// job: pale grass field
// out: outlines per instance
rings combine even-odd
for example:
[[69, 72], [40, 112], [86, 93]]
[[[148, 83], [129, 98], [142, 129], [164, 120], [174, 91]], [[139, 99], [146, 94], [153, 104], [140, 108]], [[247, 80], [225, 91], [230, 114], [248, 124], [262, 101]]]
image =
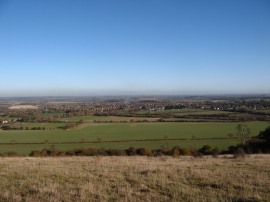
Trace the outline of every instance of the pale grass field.
[[16, 105], [9, 107], [9, 109], [38, 109], [39, 107], [32, 105]]
[[199, 158], [189, 157], [180, 157], [176, 158], [168, 157], [85, 157], [35, 158], [28, 157], [0, 158], [0, 201], [117, 201], [207, 201], [211, 202], [222, 201], [270, 201], [270, 155], [253, 155], [242, 159], [236, 159], [220, 156], [218, 158], [208, 157]]

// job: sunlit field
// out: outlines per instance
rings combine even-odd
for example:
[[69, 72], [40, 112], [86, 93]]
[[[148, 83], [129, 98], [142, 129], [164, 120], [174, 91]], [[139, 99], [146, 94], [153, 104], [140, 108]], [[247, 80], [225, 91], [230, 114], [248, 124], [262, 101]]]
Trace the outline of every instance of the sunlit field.
[[[94, 147], [97, 148], [116, 148], [125, 149], [132, 146], [137, 147], [145, 147], [155, 149], [162, 147], [165, 145], [171, 147], [178, 145], [180, 146], [197, 148], [207, 144], [221, 149], [225, 149], [229, 146], [239, 143], [234, 139], [229, 137], [228, 134], [234, 134], [236, 130], [237, 122], [223, 123], [210, 122], [202, 123], [193, 122], [173, 123], [154, 122], [146, 123], [129, 123], [93, 123], [86, 122], [77, 127], [67, 130], [57, 128], [60, 124], [52, 123], [48, 123], [44, 124], [45, 130], [0, 130], [0, 151], [2, 152], [13, 151], [26, 154], [33, 150], [54, 147], [61, 149], [68, 149]], [[251, 128], [251, 135], [255, 136], [261, 131], [265, 129], [270, 124], [267, 122], [247, 122], [246, 124]], [[31, 127], [38, 124], [32, 124], [25, 124], [25, 126]]]
[[41, 158], [26, 157], [16, 158], [1, 158], [0, 161], [1, 166], [0, 171], [0, 201], [195, 201], [207, 202], [226, 201], [270, 201], [270, 155], [253, 155], [242, 159], [234, 159], [230, 157], [220, 156], [218, 158], [208, 157], [197, 158], [181, 156], [177, 158], [167, 157], [84, 157]]

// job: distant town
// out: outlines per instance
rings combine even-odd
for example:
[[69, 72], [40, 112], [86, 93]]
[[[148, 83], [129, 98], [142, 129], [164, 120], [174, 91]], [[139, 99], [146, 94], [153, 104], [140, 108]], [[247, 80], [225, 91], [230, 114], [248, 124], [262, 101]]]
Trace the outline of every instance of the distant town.
[[[39, 118], [40, 121], [49, 120], [48, 117], [53, 120], [59, 118], [90, 115], [101, 116], [118, 116], [141, 117], [154, 117], [161, 118], [160, 121], [166, 121], [166, 118], [175, 118], [181, 121], [181, 118], [187, 120], [196, 118], [198, 120], [215, 118], [217, 120], [221, 120], [252, 121], [257, 120], [266, 121], [270, 120], [270, 96], [264, 95], [256, 96], [255, 94], [250, 96], [189, 96], [185, 97], [175, 96], [161, 96], [145, 97], [147, 96], [135, 97], [122, 96], [116, 97], [111, 96], [105, 97], [46, 97], [10, 98], [0, 98], [0, 124], [6, 124], [13, 123], [27, 119], [29, 122], [29, 117], [32, 117], [33, 122], [38, 117], [47, 117], [43, 119]], [[230, 115], [221, 113], [217, 114], [213, 113], [209, 114], [185, 114], [177, 113], [178, 111], [183, 109], [226, 112], [235, 112]], [[20, 117], [19, 120], [15, 118]]]

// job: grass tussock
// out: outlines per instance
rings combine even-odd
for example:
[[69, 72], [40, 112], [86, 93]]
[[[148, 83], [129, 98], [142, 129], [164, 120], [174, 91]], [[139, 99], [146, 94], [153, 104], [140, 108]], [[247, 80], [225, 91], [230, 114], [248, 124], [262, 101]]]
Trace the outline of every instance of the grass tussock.
[[53, 158], [17, 157], [10, 158], [4, 157], [0, 158], [0, 201], [211, 201], [270, 201], [270, 155], [253, 155], [242, 159], [228, 158], [222, 157], [214, 158], [210, 156], [199, 158], [184, 156], [174, 158], [167, 156], [156, 157], [136, 156], [130, 157], [120, 156], [122, 157], [114, 156], [108, 157], [104, 156], [84, 157], [57, 157]]

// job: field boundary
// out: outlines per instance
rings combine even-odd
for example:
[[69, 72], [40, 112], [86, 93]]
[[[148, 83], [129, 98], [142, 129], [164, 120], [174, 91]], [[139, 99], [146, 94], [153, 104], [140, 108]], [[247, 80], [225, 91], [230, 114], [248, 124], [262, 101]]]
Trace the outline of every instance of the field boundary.
[[200, 140], [216, 140], [233, 139], [237, 139], [235, 138], [224, 137], [221, 137], [217, 138], [190, 138], [192, 139], [186, 138], [171, 138], [163, 139], [165, 138], [159, 139], [143, 139], [125, 140], [117, 140], [99, 141], [85, 141], [67, 142], [27, 142], [16, 142], [4, 143], [0, 143], [0, 145], [39, 145], [54, 144], [58, 145], [63, 144], [90, 144], [109, 143], [117, 143], [136, 142], [144, 142], [163, 141], [190, 141], [195, 140], [193, 141]]

